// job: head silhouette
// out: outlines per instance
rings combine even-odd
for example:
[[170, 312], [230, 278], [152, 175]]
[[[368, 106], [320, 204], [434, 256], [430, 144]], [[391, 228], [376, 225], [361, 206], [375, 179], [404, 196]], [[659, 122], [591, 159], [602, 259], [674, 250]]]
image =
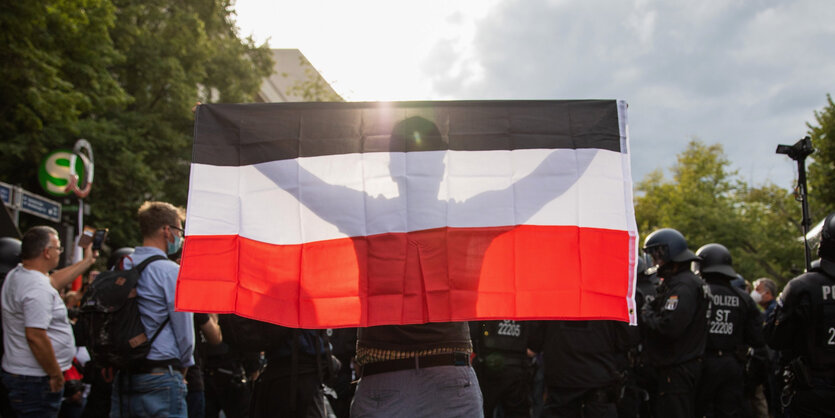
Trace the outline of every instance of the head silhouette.
[[[390, 152], [414, 152], [411, 158], [407, 158], [406, 167], [406, 173], [411, 177], [437, 176], [438, 182], [433, 183], [432, 187], [437, 191], [445, 168], [444, 161], [444, 151], [449, 150], [448, 140], [443, 137], [436, 124], [424, 117], [414, 116], [403, 120], [394, 125], [390, 139]], [[398, 188], [403, 186], [402, 182], [398, 181]]]
[[393, 152], [404, 152], [422, 151], [445, 150], [448, 148], [448, 144], [442, 136], [436, 124], [422, 117], [416, 116], [402, 120], [393, 126], [390, 141], [390, 150]]

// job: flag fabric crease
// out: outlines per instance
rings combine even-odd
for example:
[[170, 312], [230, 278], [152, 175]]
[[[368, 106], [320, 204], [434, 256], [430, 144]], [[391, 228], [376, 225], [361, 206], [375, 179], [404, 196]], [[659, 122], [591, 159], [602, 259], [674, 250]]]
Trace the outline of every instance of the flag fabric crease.
[[635, 322], [634, 295], [637, 235], [633, 205], [625, 102], [592, 100], [588, 101], [485, 101], [449, 102], [219, 104], [201, 105], [197, 108], [186, 225], [186, 235], [176, 297], [176, 309], [203, 312], [227, 312], [291, 327], [322, 328], [494, 319], [608, 319]]

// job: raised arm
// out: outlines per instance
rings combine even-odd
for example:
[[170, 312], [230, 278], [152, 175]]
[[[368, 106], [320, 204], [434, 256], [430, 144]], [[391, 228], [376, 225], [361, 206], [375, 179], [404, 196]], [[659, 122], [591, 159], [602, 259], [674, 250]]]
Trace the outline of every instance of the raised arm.
[[[572, 174], [566, 181], [558, 182], [552, 174], [556, 171], [566, 171], [557, 165], [567, 164], [566, 154], [553, 149], [544, 160], [528, 175], [503, 189], [484, 192], [462, 202], [450, 202], [450, 204], [459, 206], [462, 213], [477, 213], [499, 202], [506, 201], [505, 196], [510, 192], [516, 191], [525, 193], [524, 207], [515, 207], [515, 219], [517, 224], [523, 224], [540, 210], [544, 205], [567, 192], [586, 171], [594, 160], [594, 154], [576, 151], [571, 164], [576, 166], [576, 175]], [[543, 187], [543, 178], [549, 181], [548, 187]]]
[[[346, 221], [346, 214], [345, 205], [349, 202], [370, 198], [364, 192], [355, 190], [345, 186], [330, 184], [305, 168], [296, 160], [287, 160], [291, 161], [298, 174], [294, 179], [286, 176], [287, 170], [274, 170], [269, 166], [258, 166], [257, 169], [277, 186], [289, 193], [303, 205], [325, 221], [335, 226], [342, 232], [351, 236], [361, 232], [352, 230], [352, 224]], [[381, 197], [371, 198], [375, 200], [375, 205], [384, 204], [393, 204], [394, 202]], [[300, 190], [300, 184], [304, 184], [304, 190]], [[317, 192], [314, 194], [309, 192], [313, 190]]]

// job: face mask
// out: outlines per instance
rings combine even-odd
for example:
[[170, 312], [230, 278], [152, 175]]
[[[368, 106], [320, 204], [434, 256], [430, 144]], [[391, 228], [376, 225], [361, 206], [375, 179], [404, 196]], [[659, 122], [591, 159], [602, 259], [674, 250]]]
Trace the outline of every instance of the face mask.
[[752, 290], [750, 294], [751, 298], [757, 303], [761, 303], [762, 299], [762, 294], [760, 293], [756, 290]]
[[167, 242], [167, 254], [169, 255], [173, 255], [177, 253], [180, 249], [182, 245], [182, 238], [178, 235], [180, 234], [174, 234], [174, 242]]

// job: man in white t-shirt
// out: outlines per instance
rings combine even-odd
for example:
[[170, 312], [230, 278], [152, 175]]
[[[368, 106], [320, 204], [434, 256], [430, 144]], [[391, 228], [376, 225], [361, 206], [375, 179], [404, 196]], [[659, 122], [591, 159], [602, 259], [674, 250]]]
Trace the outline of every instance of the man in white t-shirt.
[[22, 263], [9, 272], [3, 285], [1, 296], [4, 354], [2, 360], [2, 380], [8, 390], [11, 403], [19, 416], [57, 416], [61, 404], [64, 382], [63, 371], [69, 369], [76, 351], [72, 329], [67, 316], [67, 309], [48, 275], [50, 271], [57, 267], [63, 250], [56, 230], [45, 226], [35, 226], [24, 234], [21, 245], [21, 257]]

